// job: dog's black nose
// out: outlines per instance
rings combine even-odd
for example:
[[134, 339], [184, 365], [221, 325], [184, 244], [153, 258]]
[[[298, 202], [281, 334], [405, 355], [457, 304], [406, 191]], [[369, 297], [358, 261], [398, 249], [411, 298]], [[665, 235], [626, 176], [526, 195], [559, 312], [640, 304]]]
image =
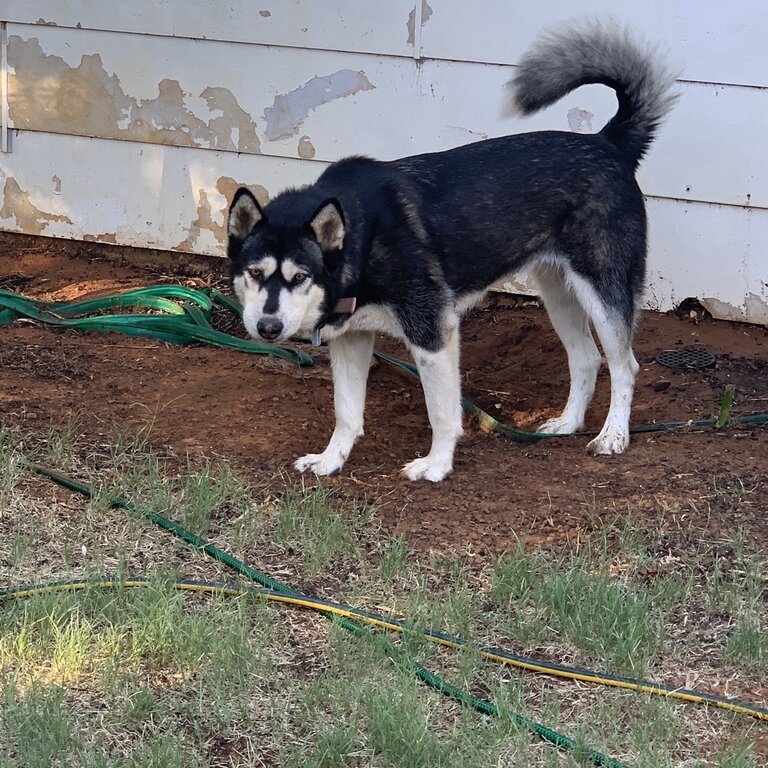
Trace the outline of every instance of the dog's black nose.
[[283, 329], [283, 324], [278, 318], [263, 318], [257, 322], [257, 331], [261, 337], [267, 340], [274, 340], [280, 335]]

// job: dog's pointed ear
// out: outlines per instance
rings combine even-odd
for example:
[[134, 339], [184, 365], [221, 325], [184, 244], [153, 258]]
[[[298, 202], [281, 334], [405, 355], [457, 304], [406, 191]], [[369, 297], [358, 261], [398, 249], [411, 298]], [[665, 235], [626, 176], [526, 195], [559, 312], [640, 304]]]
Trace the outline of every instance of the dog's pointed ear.
[[343, 247], [345, 235], [345, 221], [339, 202], [335, 199], [329, 199], [320, 206], [309, 222], [309, 226], [324, 253], [330, 251], [339, 251]]
[[236, 191], [229, 209], [227, 229], [230, 246], [242, 243], [259, 223], [264, 220], [264, 214], [257, 200], [247, 188], [241, 187]]

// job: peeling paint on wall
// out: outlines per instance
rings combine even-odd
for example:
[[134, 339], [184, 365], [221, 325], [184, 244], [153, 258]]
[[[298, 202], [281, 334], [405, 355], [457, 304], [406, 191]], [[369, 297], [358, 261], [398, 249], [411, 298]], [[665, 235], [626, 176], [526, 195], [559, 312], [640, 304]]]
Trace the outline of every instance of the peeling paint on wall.
[[[241, 187], [247, 187], [256, 198], [259, 204], [263, 207], [269, 203], [270, 197], [268, 191], [264, 186], [256, 184], [247, 184], [236, 181], [233, 177], [223, 176], [216, 181], [216, 189], [225, 199], [225, 205], [220, 211], [225, 220], [228, 212], [229, 205], [236, 191]], [[226, 236], [222, 236], [222, 242], [226, 242]]]
[[[242, 109], [231, 91], [227, 88], [207, 86], [202, 92], [201, 96], [211, 111], [221, 111], [221, 115], [211, 119], [208, 123], [208, 128], [212, 133], [211, 147], [221, 149], [230, 149], [236, 146], [238, 151], [257, 154], [261, 152], [259, 139], [256, 130], [256, 125], [249, 113]], [[237, 130], [237, 140], [233, 134]]]
[[593, 133], [593, 124], [594, 114], [585, 109], [574, 107], [567, 112], [567, 119], [570, 131], [578, 133]]
[[304, 135], [299, 139], [298, 148], [298, 154], [301, 159], [313, 159], [316, 153], [315, 148], [308, 136]]
[[118, 244], [116, 233], [112, 232], [106, 232], [99, 234], [85, 234], [82, 239], [87, 242], [96, 242], [112, 244]]
[[174, 247], [174, 251], [193, 252], [198, 246], [199, 240], [204, 233], [209, 233], [217, 243], [227, 243], [226, 221], [230, 202], [236, 190], [244, 185], [254, 194], [260, 205], [265, 206], [269, 201], [269, 195], [266, 189], [260, 185], [248, 185], [238, 182], [233, 177], [223, 176], [216, 181], [216, 191], [224, 197], [224, 206], [217, 211], [218, 216], [214, 217], [213, 209], [206, 190], [202, 187], [198, 191], [198, 202], [195, 220], [190, 224], [188, 235], [184, 240]]
[[264, 116], [267, 122], [264, 134], [270, 140], [285, 138], [298, 134], [300, 126], [313, 110], [334, 100], [354, 95], [359, 92], [375, 89], [364, 72], [345, 69], [326, 76], [316, 76], [303, 85], [286, 94], [276, 95], [272, 106], [265, 109]]
[[206, 231], [214, 234], [218, 226], [213, 220], [212, 209], [206, 192], [204, 188], [199, 188], [198, 194], [197, 218], [191, 222], [189, 229], [187, 238], [176, 246], [175, 250], [190, 252], [194, 250], [203, 232]]
[[10, 77], [9, 112], [14, 128], [121, 139], [180, 146], [198, 146], [256, 154], [260, 153], [260, 144], [254, 120], [239, 104], [228, 88], [208, 86], [200, 94], [211, 112], [221, 112], [206, 121], [194, 114], [187, 105], [187, 94], [177, 80], [163, 79], [158, 83], [158, 97], [139, 100], [125, 93], [117, 75], [106, 72], [99, 54], [83, 55], [78, 67], [71, 67], [64, 59], [44, 52], [37, 38], [27, 40], [12, 35], [9, 40], [9, 61], [16, 73]]
[[749, 292], [743, 305], [734, 305], [715, 298], [701, 298], [701, 303], [710, 314], [717, 319], [736, 321], [742, 322], [746, 320], [753, 323], [768, 325], [768, 299]]
[[66, 216], [46, 212], [38, 208], [32, 203], [28, 192], [22, 189], [14, 178], [9, 177], [5, 180], [2, 209], [0, 207], [0, 220], [7, 219], [14, 219], [18, 230], [29, 234], [40, 235], [51, 222], [63, 222], [69, 224], [74, 223]]
[[[410, 13], [408, 18], [407, 25], [408, 34], [407, 43], [410, 45], [415, 45], [415, 25], [416, 9], [414, 8]], [[422, 6], [421, 26], [423, 27], [433, 14], [433, 10], [427, 1], [428, 0], [421, 0]]]

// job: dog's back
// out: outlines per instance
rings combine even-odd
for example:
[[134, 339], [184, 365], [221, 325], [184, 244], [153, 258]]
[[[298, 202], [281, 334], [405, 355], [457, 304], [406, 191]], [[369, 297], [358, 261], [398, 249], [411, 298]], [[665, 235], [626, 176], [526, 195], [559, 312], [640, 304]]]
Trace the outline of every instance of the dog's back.
[[[595, 283], [610, 275], [602, 293], [615, 293], [614, 301], [631, 319], [635, 301], [641, 292], [645, 273], [646, 224], [643, 198], [634, 178], [634, 171], [653, 140], [658, 125], [675, 100], [672, 74], [656, 57], [654, 49], [640, 45], [626, 31], [615, 26], [595, 23], [544, 35], [524, 57], [508, 87], [515, 110], [527, 115], [551, 104], [582, 84], [604, 84], [616, 90], [619, 110], [598, 134], [546, 131], [496, 138], [447, 151], [404, 158], [391, 163], [420, 189], [426, 216], [436, 225], [447, 283], [458, 293], [478, 290], [485, 281], [494, 282], [540, 255], [554, 253], [567, 256], [578, 271]], [[616, 284], [618, 273], [627, 276], [620, 289]]]

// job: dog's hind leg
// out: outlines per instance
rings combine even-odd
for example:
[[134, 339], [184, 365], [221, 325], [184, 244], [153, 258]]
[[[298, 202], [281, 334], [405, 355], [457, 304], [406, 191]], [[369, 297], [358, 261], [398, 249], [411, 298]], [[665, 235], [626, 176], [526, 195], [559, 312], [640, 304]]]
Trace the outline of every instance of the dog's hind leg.
[[424, 392], [432, 433], [432, 441], [429, 455], [413, 460], [404, 467], [402, 472], [410, 480], [426, 479], [435, 482], [442, 481], [452, 470], [455, 445], [462, 432], [462, 415], [460, 398], [459, 343], [458, 318], [450, 318], [450, 323], [446, 330], [444, 347], [436, 352], [430, 352], [415, 346], [409, 346], [416, 363]]
[[590, 328], [588, 315], [577, 297], [566, 285], [564, 270], [558, 265], [540, 265], [534, 269], [533, 274], [539, 288], [539, 292], [554, 328], [566, 350], [570, 375], [570, 389], [566, 405], [560, 415], [547, 421], [539, 427], [538, 432], [549, 434], [570, 434], [583, 428], [585, 414], [594, 392], [597, 374], [601, 363], [601, 358], [594, 341]]
[[311, 470], [317, 475], [328, 475], [339, 471], [344, 464], [357, 438], [363, 434], [364, 413], [367, 379], [376, 336], [371, 332], [349, 332], [329, 341], [329, 352], [333, 374], [334, 390], [335, 428], [328, 445], [323, 453], [306, 455], [295, 462], [295, 468], [301, 472]]
[[571, 270], [567, 270], [564, 274], [569, 287], [589, 317], [601, 344], [609, 368], [611, 385], [611, 395], [609, 411], [605, 422], [600, 432], [587, 446], [588, 452], [597, 455], [621, 454], [629, 444], [629, 422], [636, 374], [639, 368], [631, 347], [634, 311], [629, 311], [629, 317], [617, 307], [617, 303], [625, 302], [632, 306], [634, 299], [629, 292], [620, 300], [615, 300], [612, 305], [603, 300], [592, 283]]
[[630, 441], [629, 424], [636, 375], [639, 368], [631, 347], [632, 326], [618, 317], [612, 316], [610, 312], [602, 311], [594, 314], [592, 320], [609, 366], [611, 385], [611, 395], [609, 411], [605, 422], [600, 432], [587, 446], [588, 452], [597, 455], [621, 454], [628, 446]]

